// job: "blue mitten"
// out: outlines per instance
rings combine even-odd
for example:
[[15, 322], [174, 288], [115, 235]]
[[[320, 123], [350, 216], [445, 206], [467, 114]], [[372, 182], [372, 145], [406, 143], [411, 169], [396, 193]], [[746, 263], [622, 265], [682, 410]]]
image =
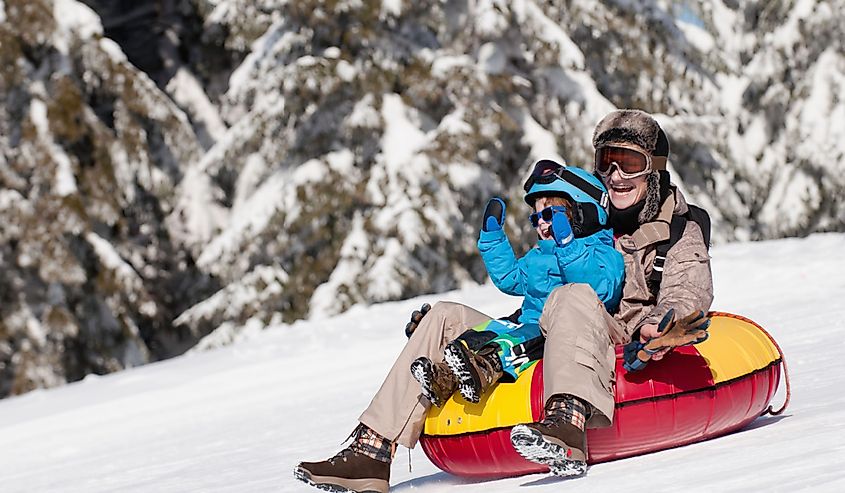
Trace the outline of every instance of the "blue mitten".
[[488, 232], [501, 230], [505, 220], [505, 215], [506, 207], [504, 201], [497, 197], [496, 197], [489, 200], [484, 213], [484, 217], [482, 225], [482, 230]]
[[555, 211], [552, 218], [552, 234], [558, 246], [565, 246], [572, 242], [574, 238], [573, 231], [568, 218], [565, 213], [565, 208], [561, 211]]

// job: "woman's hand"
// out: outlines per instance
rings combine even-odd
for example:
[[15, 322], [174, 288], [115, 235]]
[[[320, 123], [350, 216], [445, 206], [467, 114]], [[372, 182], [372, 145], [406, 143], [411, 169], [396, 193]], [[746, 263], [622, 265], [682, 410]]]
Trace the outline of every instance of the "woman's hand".
[[675, 347], [692, 344], [697, 344], [706, 340], [709, 335], [708, 330], [710, 323], [710, 318], [702, 311], [694, 312], [679, 320], [675, 320], [674, 310], [670, 309], [659, 324], [648, 324], [640, 327], [640, 342], [647, 345], [650, 341], [659, 337], [665, 347], [653, 353], [651, 360], [659, 360]]
[[[646, 324], [640, 328], [640, 342], [644, 344], [657, 337], [661, 334], [658, 324]], [[651, 359], [656, 361], [661, 359], [673, 348], [666, 348], [654, 353], [651, 357]]]
[[424, 303], [419, 310], [415, 310], [411, 315], [410, 320], [406, 325], [405, 329], [405, 333], [408, 338], [412, 336], [414, 332], [425, 315], [430, 311], [431, 307], [428, 303]]

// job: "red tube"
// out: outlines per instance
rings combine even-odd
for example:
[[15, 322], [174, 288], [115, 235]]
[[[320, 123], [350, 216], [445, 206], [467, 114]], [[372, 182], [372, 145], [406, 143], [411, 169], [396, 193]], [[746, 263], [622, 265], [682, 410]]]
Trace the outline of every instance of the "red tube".
[[[694, 346], [678, 348], [657, 364], [651, 364], [641, 371], [628, 374], [622, 366], [621, 347], [617, 349], [615, 399], [615, 415], [611, 427], [587, 430], [588, 463], [597, 463], [651, 452], [717, 437], [744, 427], [765, 411], [779, 386], [781, 358], [777, 357], [767, 364], [728, 380], [715, 382], [709, 363]], [[476, 478], [496, 478], [548, 471], [546, 467], [525, 460], [514, 451], [509, 440], [510, 426], [496, 429], [453, 435], [437, 436], [423, 435], [421, 442], [426, 455], [440, 469], [455, 475]], [[534, 371], [530, 389], [531, 414], [535, 420], [539, 419], [543, 403], [542, 360]]]

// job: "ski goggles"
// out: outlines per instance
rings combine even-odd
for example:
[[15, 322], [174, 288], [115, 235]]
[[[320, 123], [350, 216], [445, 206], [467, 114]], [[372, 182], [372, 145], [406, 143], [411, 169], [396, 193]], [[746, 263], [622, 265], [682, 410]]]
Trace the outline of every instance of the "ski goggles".
[[542, 160], [537, 162], [531, 174], [527, 179], [523, 187], [525, 192], [528, 193], [535, 184], [548, 184], [553, 182], [558, 179], [562, 179], [561, 172], [565, 167], [560, 164], [550, 160]]
[[566, 206], [550, 206], [545, 208], [540, 211], [533, 213], [529, 215], [529, 220], [534, 228], [538, 227], [540, 220], [541, 219], [547, 223], [550, 223], [554, 214], [557, 212], [566, 213]]
[[666, 157], [662, 156], [652, 156], [637, 149], [630, 147], [626, 147], [615, 145], [607, 145], [596, 150], [595, 161], [596, 170], [599, 175], [603, 177], [609, 176], [613, 171], [614, 166], [619, 171], [620, 175], [623, 179], [631, 179], [648, 174], [653, 170], [665, 169], [666, 161]]

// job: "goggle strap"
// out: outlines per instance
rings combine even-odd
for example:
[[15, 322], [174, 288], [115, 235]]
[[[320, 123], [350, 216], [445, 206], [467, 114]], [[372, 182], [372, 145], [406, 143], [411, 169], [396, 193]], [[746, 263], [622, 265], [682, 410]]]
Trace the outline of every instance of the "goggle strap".
[[[600, 204], [602, 208], [607, 209], [609, 202], [609, 197], [607, 193], [602, 191], [594, 185], [566, 168], [562, 168], [556, 175], [562, 180], [572, 184], [578, 188]], [[566, 175], [566, 178], [565, 178], [561, 175]]]
[[[531, 174], [523, 185], [524, 192], [528, 193], [531, 187], [541, 179], [547, 176], [557, 176], [556, 170], [563, 169], [563, 166], [551, 160], [544, 159], [537, 162]], [[539, 170], [543, 170], [542, 171], [538, 173]]]
[[667, 157], [663, 156], [652, 156], [651, 158], [652, 166], [652, 170], [665, 170], [667, 162]]

